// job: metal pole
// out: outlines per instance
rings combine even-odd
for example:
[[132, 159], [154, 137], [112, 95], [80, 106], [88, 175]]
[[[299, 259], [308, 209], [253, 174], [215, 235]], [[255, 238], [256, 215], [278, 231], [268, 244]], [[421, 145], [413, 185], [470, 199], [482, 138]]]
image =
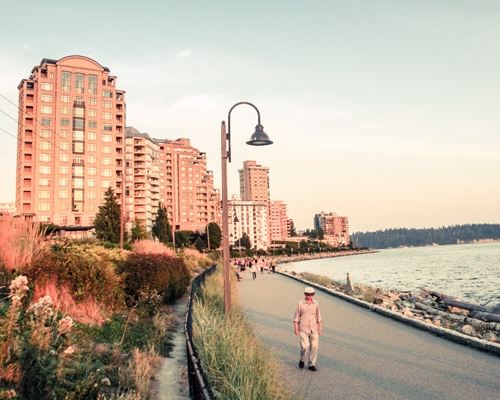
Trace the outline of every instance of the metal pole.
[[228, 199], [227, 176], [227, 164], [228, 156], [226, 144], [227, 140], [226, 125], [224, 121], [222, 121], [221, 128], [221, 157], [222, 189], [222, 214], [223, 236], [223, 266], [224, 288], [224, 298], [225, 314], [230, 316], [231, 310], [231, 299], [230, 276], [230, 267], [229, 238], [228, 213]]

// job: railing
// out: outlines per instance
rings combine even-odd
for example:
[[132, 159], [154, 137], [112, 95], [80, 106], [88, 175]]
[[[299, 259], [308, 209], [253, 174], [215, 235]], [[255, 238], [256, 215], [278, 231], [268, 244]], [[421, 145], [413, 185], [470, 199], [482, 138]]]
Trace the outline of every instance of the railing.
[[190, 398], [196, 400], [215, 400], [216, 398], [213, 394], [205, 374], [200, 363], [196, 349], [192, 340], [192, 315], [193, 297], [196, 291], [204, 282], [206, 278], [214, 273], [216, 269], [216, 265], [213, 265], [212, 267], [196, 277], [191, 284], [188, 301], [187, 310], [184, 327], [187, 347], [187, 357], [189, 384], [189, 390]]

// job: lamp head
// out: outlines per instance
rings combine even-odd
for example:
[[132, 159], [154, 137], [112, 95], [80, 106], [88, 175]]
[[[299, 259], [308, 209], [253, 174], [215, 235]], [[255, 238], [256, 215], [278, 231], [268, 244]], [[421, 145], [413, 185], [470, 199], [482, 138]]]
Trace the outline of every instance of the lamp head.
[[267, 134], [263, 131], [263, 127], [260, 123], [256, 125], [255, 132], [254, 132], [251, 137], [249, 141], [246, 142], [246, 144], [256, 146], [260, 146], [269, 145], [273, 143], [269, 138]]

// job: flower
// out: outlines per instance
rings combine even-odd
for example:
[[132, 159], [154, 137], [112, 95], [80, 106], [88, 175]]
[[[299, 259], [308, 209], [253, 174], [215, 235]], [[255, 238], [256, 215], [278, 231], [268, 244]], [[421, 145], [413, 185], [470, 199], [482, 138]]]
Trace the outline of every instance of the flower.
[[63, 318], [58, 322], [58, 333], [61, 334], [67, 333], [72, 331], [73, 323], [73, 319], [68, 316]]
[[70, 346], [65, 350], [64, 349], [63, 354], [68, 355], [70, 355], [74, 353], [75, 351], [73, 347], [71, 346]]

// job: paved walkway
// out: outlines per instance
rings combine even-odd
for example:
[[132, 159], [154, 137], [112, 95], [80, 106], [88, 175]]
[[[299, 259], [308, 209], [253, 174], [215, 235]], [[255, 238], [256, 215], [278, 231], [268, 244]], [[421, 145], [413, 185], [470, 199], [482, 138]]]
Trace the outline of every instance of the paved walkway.
[[299, 397], [305, 399], [437, 399], [441, 400], [452, 399], [500, 399], [500, 358], [435, 336], [400, 323], [317, 290], [315, 298], [319, 302], [323, 320], [323, 333], [320, 338], [317, 372], [298, 369], [299, 353], [299, 339], [294, 335], [293, 318], [297, 302], [302, 299], [305, 285], [287, 277], [259, 272], [256, 281], [248, 272], [238, 286], [239, 296], [263, 343], [272, 349], [282, 361], [283, 377]]

